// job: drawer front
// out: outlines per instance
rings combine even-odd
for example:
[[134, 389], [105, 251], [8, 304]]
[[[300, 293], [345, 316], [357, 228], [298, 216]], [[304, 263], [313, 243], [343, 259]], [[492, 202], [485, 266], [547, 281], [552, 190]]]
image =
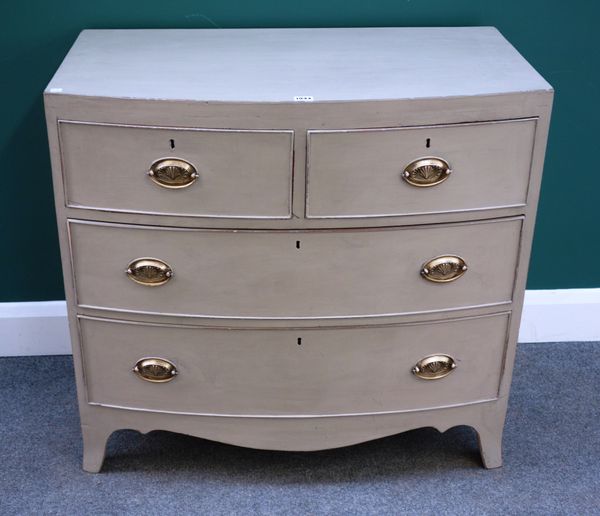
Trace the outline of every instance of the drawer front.
[[[343, 329], [283, 330], [238, 330], [150, 325], [83, 318], [80, 322], [88, 400], [93, 403], [151, 410], [215, 414], [276, 415], [309, 414], [347, 414], [422, 409], [497, 398], [505, 346], [508, 314], [489, 316], [436, 323]], [[457, 366], [448, 375], [434, 380], [418, 378], [411, 369], [424, 358], [441, 353], [451, 358]], [[132, 370], [141, 359], [158, 358], [174, 365], [177, 373], [171, 380], [158, 383], [145, 380]]]
[[[523, 205], [526, 201], [536, 123], [535, 118], [515, 121], [390, 129], [308, 131], [307, 199], [306, 213], [309, 218], [373, 217], [469, 211]], [[436, 157], [446, 162], [451, 170], [449, 175], [425, 166], [432, 163], [417, 162], [409, 178], [412, 182], [402, 177], [406, 166], [424, 157]]]
[[[234, 318], [313, 318], [374, 316], [433, 311], [511, 302], [522, 218], [512, 218], [486, 222], [365, 230], [259, 231], [231, 231], [164, 228], [70, 221], [70, 236], [78, 302], [81, 306], [149, 313]], [[428, 281], [422, 273], [423, 266], [434, 257], [462, 257], [469, 269], [454, 281], [444, 282]], [[436, 265], [429, 263], [430, 274], [436, 273]]]
[[[263, 131], [157, 128], [65, 122], [61, 121], [59, 126], [66, 200], [68, 207], [122, 212], [201, 217], [274, 218], [289, 218], [291, 210], [293, 131]], [[198, 177], [193, 177], [180, 166], [171, 167], [163, 158], [173, 158], [193, 166]], [[154, 163], [156, 168], [163, 164], [161, 176], [157, 170], [153, 178], [148, 173]]]

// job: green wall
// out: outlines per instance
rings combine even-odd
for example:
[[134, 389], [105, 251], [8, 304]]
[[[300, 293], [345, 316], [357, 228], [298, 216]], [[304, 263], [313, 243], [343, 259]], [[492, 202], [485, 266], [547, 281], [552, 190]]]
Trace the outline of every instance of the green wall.
[[556, 95], [528, 288], [537, 289], [600, 287], [600, 267], [590, 267], [590, 258], [600, 253], [598, 224], [600, 173], [596, 165], [599, 134], [596, 129], [600, 116], [600, 45], [596, 26], [600, 16], [600, 3], [593, 0], [554, 1], [550, 0], [377, 0], [231, 1], [151, 0], [41, 1], [5, 2], [0, 7], [2, 26], [0, 33], [0, 160], [2, 175], [0, 186], [0, 247], [3, 271], [0, 287], [0, 301], [50, 300], [63, 298], [58, 247], [54, 218], [50, 168], [42, 106], [42, 91], [80, 31], [86, 28], [199, 28], [370, 26], [456, 26], [495, 25], [556, 89]]

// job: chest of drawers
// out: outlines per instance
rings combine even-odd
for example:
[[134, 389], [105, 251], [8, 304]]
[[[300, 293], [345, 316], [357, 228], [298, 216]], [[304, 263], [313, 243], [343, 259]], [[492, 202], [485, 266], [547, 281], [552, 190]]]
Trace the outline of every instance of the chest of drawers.
[[168, 30], [84, 30], [46, 90], [45, 99], [58, 222], [84, 445], [84, 470], [100, 471], [108, 437], [117, 429], [168, 430], [253, 448], [307, 451], [345, 446], [429, 425], [441, 431], [460, 424], [475, 428], [485, 467], [501, 466], [501, 444], [552, 101], [552, 89], [494, 28], [380, 29]]

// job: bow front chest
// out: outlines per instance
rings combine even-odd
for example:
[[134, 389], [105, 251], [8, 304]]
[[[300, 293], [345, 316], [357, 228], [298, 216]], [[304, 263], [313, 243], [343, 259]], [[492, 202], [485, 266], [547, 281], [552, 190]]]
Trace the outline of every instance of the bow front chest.
[[281, 29], [263, 30], [91, 30], [82, 32], [44, 93], [59, 230], [84, 445], [83, 469], [97, 473], [102, 465], [107, 437], [117, 429], [168, 430], [248, 447], [282, 450], [313, 450], [340, 447], [428, 425], [443, 430], [467, 424], [476, 430], [485, 467], [501, 466], [501, 444], [553, 94], [552, 89], [494, 28]]

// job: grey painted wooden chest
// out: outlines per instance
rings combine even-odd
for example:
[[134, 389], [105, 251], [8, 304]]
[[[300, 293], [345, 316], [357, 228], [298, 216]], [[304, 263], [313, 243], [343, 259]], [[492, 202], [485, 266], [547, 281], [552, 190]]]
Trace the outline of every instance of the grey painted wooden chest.
[[84, 470], [100, 471], [107, 439], [115, 429], [168, 430], [248, 447], [282, 450], [316, 450], [344, 446], [420, 427], [472, 426], [477, 433], [485, 467], [501, 466], [501, 442], [521, 313], [553, 93], [552, 89], [493, 27], [467, 28], [208, 30], [84, 30], [44, 93], [59, 229], [84, 444]]

